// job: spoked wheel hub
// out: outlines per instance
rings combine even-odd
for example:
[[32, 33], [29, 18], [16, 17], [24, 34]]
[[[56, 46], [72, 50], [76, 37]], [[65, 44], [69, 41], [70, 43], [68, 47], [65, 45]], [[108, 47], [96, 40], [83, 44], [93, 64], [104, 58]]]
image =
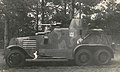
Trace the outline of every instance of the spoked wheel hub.
[[83, 63], [87, 62], [89, 59], [89, 55], [85, 53], [84, 53], [80, 55], [79, 56], [79, 60]]
[[6, 64], [10, 67], [16, 67], [23, 66], [25, 61], [25, 57], [24, 53], [18, 50], [11, 50], [8, 54], [6, 58], [5, 57]]
[[108, 50], [104, 49], [99, 49], [101, 50], [97, 50], [94, 55], [94, 57], [96, 64], [101, 65], [102, 64], [106, 64], [110, 62], [111, 60], [111, 54]]
[[20, 59], [22, 58], [20, 54], [18, 53], [13, 53], [9, 56], [9, 60], [8, 60], [10, 64], [14, 65], [18, 65], [21, 61]]
[[89, 50], [85, 49], [82, 49], [78, 51], [75, 56], [75, 60], [76, 64], [80, 66], [83, 65], [88, 65], [92, 63], [92, 54]]
[[101, 62], [105, 62], [108, 58], [109, 57], [107, 53], [103, 52], [99, 55], [99, 59]]

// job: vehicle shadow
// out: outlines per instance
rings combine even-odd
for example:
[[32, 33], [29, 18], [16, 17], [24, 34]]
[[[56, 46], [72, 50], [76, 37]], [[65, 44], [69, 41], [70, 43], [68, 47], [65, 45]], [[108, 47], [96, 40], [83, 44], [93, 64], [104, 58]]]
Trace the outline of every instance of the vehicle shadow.
[[73, 61], [50, 61], [46, 62], [42, 61], [43, 62], [26, 62], [25, 66], [29, 67], [34, 66], [36, 66], [47, 67], [51, 66], [55, 67], [56, 66], [76, 66], [75, 62]]
[[89, 67], [90, 68], [111, 68], [120, 67], [120, 62], [113, 60], [108, 64], [104, 65], [95, 65], [95, 64], [84, 66], [77, 66], [74, 61], [68, 61], [56, 62], [52, 61], [54, 62], [26, 62], [24, 67], [22, 67], [26, 69], [27, 68], [36, 69], [40, 67], [54, 67], [52, 68], [57, 67], [80, 67], [85, 68]]
[[51, 62], [52, 61], [48, 62], [26, 62], [24, 66], [22, 67], [18, 67], [10, 68], [6, 65], [3, 65], [5, 66], [1, 68], [4, 69], [6, 69], [4, 70], [11, 69], [35, 69], [44, 68], [42, 69], [46, 68], [55, 69], [59, 68], [57, 69], [62, 68], [67, 69], [68, 68], [72, 68], [76, 69], [83, 68], [81, 69], [94, 68], [120, 68], [120, 62], [113, 60], [112, 59], [111, 63], [110, 63], [106, 65], [95, 65], [95, 64], [84, 66], [77, 66], [74, 61], [65, 61], [53, 62], [55, 61]]

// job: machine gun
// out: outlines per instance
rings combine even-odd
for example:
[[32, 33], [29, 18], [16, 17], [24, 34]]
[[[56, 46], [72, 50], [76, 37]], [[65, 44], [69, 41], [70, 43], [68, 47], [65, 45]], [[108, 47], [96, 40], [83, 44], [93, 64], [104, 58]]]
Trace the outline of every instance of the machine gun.
[[43, 27], [45, 28], [40, 31], [34, 34], [37, 35], [44, 35], [49, 33], [53, 31], [55, 29], [53, 28], [60, 27], [61, 23], [54, 23], [52, 24], [42, 24], [38, 25], [42, 28]]

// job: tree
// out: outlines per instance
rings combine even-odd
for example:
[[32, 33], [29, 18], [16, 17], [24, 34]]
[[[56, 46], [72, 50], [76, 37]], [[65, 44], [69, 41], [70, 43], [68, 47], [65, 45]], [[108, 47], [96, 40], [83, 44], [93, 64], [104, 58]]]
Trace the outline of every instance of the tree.
[[[35, 0], [1, 0], [0, 7], [0, 17], [4, 17], [3, 18], [1, 21], [3, 20], [5, 22], [1, 22], [8, 25], [8, 27], [6, 30], [8, 29], [9, 32], [7, 33], [9, 37], [7, 38], [9, 39], [13, 37], [23, 36], [34, 35], [35, 31], [36, 33], [35, 27], [39, 22], [40, 21], [43, 23], [50, 23], [53, 21], [61, 22], [63, 27], [68, 27], [73, 16], [75, 12], [75, 8], [77, 10], [81, 9], [85, 16], [84, 15], [84, 20], [85, 18], [87, 24], [91, 24], [91, 27], [89, 28], [96, 28], [94, 27], [105, 29], [109, 29], [113, 32], [115, 31], [119, 32], [119, 20], [118, 20], [120, 16], [119, 12], [120, 10], [120, 5], [115, 3], [111, 2], [106, 3], [106, 7], [102, 6], [100, 6], [101, 9], [96, 8], [104, 1], [100, 0], [90, 0], [92, 1], [86, 0], [41, 0], [43, 1]], [[80, 3], [83, 3], [83, 7], [82, 8], [81, 7]], [[115, 24], [117, 25], [113, 25], [113, 23]]]
[[91, 23], [92, 27], [97, 28], [101, 28], [105, 30], [106, 32], [112, 36], [113, 40], [114, 41], [118, 43], [119, 38], [120, 34], [119, 36], [120, 32], [119, 34], [120, 30], [119, 28], [120, 26], [120, 20], [119, 22], [120, 14], [120, 7], [119, 9], [120, 4], [113, 0], [108, 0], [106, 1], [101, 1], [101, 3], [100, 3], [93, 7], [95, 8], [92, 9], [93, 13], [89, 16], [91, 16]]
[[[14, 37], [21, 36], [25, 35], [25, 32], [27, 33], [26, 34], [31, 32], [34, 30], [32, 30], [32, 20], [35, 18], [28, 16], [29, 11], [30, 12], [31, 12], [33, 7], [29, 5], [33, 2], [30, 2], [30, 0], [27, 2], [23, 0], [1, 0], [0, 5], [0, 13], [1, 17], [3, 17], [5, 26], [5, 37], [4, 35], [5, 39], [5, 48], [8, 44], [8, 42], [10, 38]], [[27, 26], [28, 25], [28, 24], [31, 25], [31, 26], [29, 26]], [[25, 28], [26, 25], [27, 28]], [[26, 31], [31, 31], [29, 32]]]

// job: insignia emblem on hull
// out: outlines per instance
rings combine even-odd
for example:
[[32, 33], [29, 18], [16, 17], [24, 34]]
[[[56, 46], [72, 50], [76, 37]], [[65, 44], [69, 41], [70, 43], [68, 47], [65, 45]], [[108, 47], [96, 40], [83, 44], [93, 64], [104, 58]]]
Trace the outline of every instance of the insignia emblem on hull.
[[70, 36], [69, 34], [70, 37], [74, 37], [74, 32], [70, 32]]

